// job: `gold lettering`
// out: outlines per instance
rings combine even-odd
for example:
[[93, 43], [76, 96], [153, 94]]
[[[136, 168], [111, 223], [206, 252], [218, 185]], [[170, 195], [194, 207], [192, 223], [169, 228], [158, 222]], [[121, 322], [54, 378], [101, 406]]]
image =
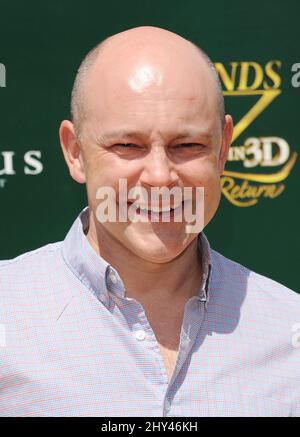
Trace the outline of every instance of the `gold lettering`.
[[234, 128], [232, 142], [234, 142], [241, 134], [264, 110], [281, 92], [280, 90], [267, 90], [261, 92], [262, 94], [258, 101], [254, 104], [251, 108], [237, 123]]
[[265, 68], [265, 72], [267, 76], [268, 77], [272, 80], [273, 84], [274, 85], [269, 85], [265, 79], [263, 83], [264, 89], [277, 89], [280, 87], [281, 83], [281, 78], [277, 72], [273, 70], [272, 66], [275, 66], [279, 68], [281, 68], [282, 63], [279, 61], [273, 60], [275, 61], [270, 61], [266, 64]]
[[243, 181], [241, 185], [237, 184], [234, 178], [226, 176], [222, 176], [221, 181], [221, 189], [224, 196], [233, 204], [237, 206], [244, 207], [252, 206], [257, 203], [260, 197], [269, 198], [276, 198], [283, 192], [285, 188], [285, 184], [264, 184], [259, 186], [251, 184], [246, 180]]
[[230, 76], [228, 73], [222, 63], [216, 63], [214, 64], [217, 71], [220, 79], [223, 83], [227, 91], [232, 91], [235, 89], [235, 85], [236, 75], [238, 64], [237, 62], [231, 62], [230, 65], [231, 67], [230, 72]]
[[[239, 85], [237, 89], [240, 91], [244, 91], [255, 90], [259, 88], [263, 81], [264, 76], [262, 67], [257, 63], [255, 62], [241, 62], [241, 66], [240, 77]], [[252, 84], [248, 86], [249, 72], [249, 67], [253, 68], [254, 72], [254, 80]]]

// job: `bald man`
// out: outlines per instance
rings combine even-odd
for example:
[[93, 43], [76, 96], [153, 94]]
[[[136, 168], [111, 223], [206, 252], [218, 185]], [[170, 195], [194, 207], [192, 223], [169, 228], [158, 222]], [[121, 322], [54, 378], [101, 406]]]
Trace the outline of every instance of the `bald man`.
[[213, 64], [202, 50], [176, 34], [155, 27], [139, 27], [109, 37], [90, 52], [80, 66], [72, 92], [72, 121], [64, 120], [59, 128], [62, 150], [72, 178], [87, 187], [87, 205], [74, 222], [64, 241], [48, 245], [0, 264], [0, 300], [2, 332], [0, 379], [0, 415], [7, 416], [300, 416], [300, 338], [299, 334], [300, 298], [295, 292], [226, 258], [212, 249], [203, 231], [216, 212], [220, 199], [220, 181], [232, 137], [232, 118], [225, 114], [222, 92]]

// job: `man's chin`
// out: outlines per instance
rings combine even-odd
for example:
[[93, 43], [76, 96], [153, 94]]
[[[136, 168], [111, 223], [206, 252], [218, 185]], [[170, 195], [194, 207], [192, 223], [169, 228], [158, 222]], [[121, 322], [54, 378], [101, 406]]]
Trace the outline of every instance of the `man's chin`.
[[183, 252], [193, 239], [191, 234], [172, 232], [151, 232], [141, 234], [137, 232], [128, 231], [126, 237], [126, 242], [124, 242], [128, 249], [140, 258], [144, 259], [146, 261], [158, 263], [165, 263], [173, 260]]

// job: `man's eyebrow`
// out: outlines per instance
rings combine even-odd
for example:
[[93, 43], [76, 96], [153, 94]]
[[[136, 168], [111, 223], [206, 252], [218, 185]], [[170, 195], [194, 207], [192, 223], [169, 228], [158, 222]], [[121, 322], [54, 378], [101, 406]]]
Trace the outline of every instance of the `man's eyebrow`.
[[208, 140], [211, 140], [213, 136], [213, 135], [211, 132], [203, 130], [202, 131], [198, 129], [187, 129], [180, 132], [174, 136], [173, 140], [177, 140], [189, 137], [200, 138], [204, 138]]
[[[147, 135], [143, 132], [122, 129], [120, 130], [112, 131], [98, 136], [97, 138], [99, 143], [105, 144], [109, 140], [113, 138], [128, 138], [147, 137]], [[190, 137], [197, 138], [203, 138], [209, 141], [212, 139], [213, 135], [211, 132], [203, 130], [195, 129], [185, 129], [173, 135], [167, 135], [173, 141], [182, 139]]]
[[113, 138], [130, 138], [140, 136], [142, 135], [142, 133], [135, 131], [119, 130], [115, 130], [117, 131], [113, 131], [100, 135], [97, 137], [99, 141], [100, 142], [104, 144], [109, 140]]

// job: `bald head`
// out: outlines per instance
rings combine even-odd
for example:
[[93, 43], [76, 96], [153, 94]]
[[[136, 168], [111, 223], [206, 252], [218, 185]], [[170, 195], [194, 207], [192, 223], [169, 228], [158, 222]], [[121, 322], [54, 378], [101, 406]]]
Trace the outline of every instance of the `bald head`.
[[176, 81], [181, 84], [190, 80], [191, 72], [199, 76], [199, 87], [208, 86], [212, 89], [210, 98], [214, 100], [215, 110], [219, 116], [223, 128], [225, 114], [222, 88], [213, 63], [203, 50], [191, 42], [172, 32], [156, 27], [137, 27], [106, 38], [90, 51], [83, 60], [78, 70], [73, 87], [71, 101], [71, 113], [76, 135], [80, 137], [84, 123], [92, 113], [91, 97], [94, 93], [95, 88], [105, 88], [108, 81], [123, 82], [125, 87], [129, 87], [132, 92], [140, 93], [152, 86], [162, 87], [167, 85], [176, 88]]

